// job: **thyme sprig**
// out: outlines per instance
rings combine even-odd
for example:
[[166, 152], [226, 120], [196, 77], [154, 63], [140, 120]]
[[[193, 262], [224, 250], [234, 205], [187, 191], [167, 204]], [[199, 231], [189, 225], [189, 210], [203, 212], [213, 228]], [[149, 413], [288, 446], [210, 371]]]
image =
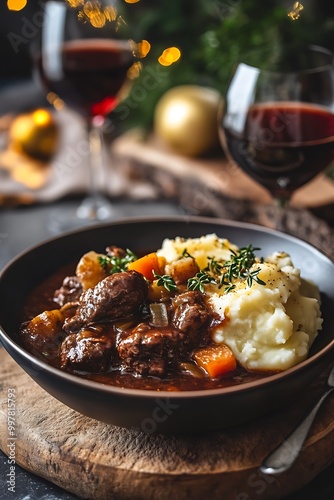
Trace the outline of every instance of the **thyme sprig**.
[[220, 275], [222, 272], [224, 267], [224, 263], [222, 261], [218, 261], [214, 258], [216, 257], [208, 257], [208, 264], [206, 268], [203, 270], [210, 272], [215, 275]]
[[194, 291], [195, 290], [200, 290], [203, 294], [205, 290], [203, 286], [205, 284], [217, 284], [216, 280], [215, 278], [204, 271], [200, 271], [193, 277], [188, 279], [187, 286], [188, 290]]
[[125, 255], [121, 257], [119, 256], [112, 256], [106, 255], [102, 256], [98, 256], [98, 260], [100, 264], [105, 270], [109, 272], [109, 274], [113, 274], [118, 272], [122, 272], [126, 270], [129, 263], [137, 260], [137, 256], [130, 250], [126, 248]]
[[159, 286], [163, 286], [166, 290], [170, 292], [173, 291], [178, 291], [177, 285], [171, 275], [158, 275], [153, 269], [153, 274], [154, 276], [157, 280], [157, 285]]
[[184, 249], [180, 257], [179, 258], [179, 259], [187, 257], [194, 258], [187, 250], [188, 249]]
[[[239, 279], [246, 279], [248, 287], [252, 287], [253, 281], [261, 285], [267, 284], [257, 276], [261, 269], [260, 267], [251, 271], [250, 268], [255, 264], [256, 260], [255, 251], [260, 250], [259, 248], [254, 248], [251, 244], [246, 247], [241, 247], [238, 252], [231, 249], [231, 259], [223, 264], [222, 268], [226, 269], [221, 277], [220, 286], [226, 286], [225, 293], [227, 293], [236, 287], [235, 286], [232, 280]], [[262, 258], [259, 262], [263, 262]]]

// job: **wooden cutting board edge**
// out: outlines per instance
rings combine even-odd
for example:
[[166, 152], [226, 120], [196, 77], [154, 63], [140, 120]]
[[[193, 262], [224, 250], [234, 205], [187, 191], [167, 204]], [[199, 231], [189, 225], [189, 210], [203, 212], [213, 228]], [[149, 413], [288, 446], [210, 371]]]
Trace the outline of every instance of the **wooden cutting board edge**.
[[[264, 420], [262, 429], [254, 423], [249, 425], [250, 439], [245, 432], [234, 429], [199, 438], [195, 436], [182, 437], [150, 436], [106, 425], [78, 414], [50, 396], [41, 388], [1, 348], [0, 353], [1, 370], [0, 379], [0, 448], [8, 455], [7, 413], [8, 389], [16, 389], [16, 419], [17, 439], [15, 443], [15, 462], [25, 469], [46, 479], [81, 498], [101, 500], [105, 499], [162, 500], [200, 499], [205, 498], [230, 500], [265, 499], [279, 499], [303, 487], [321, 472], [332, 462], [334, 445], [333, 398], [325, 402], [299, 458], [293, 467], [285, 473], [275, 477], [262, 475], [258, 469], [262, 459], [293, 426], [298, 415], [294, 411], [288, 424], [278, 424], [274, 429], [275, 418]], [[232, 460], [222, 452], [229, 452], [236, 437], [236, 453]], [[326, 376], [322, 376], [315, 393], [323, 386]], [[203, 451], [205, 446], [212, 446], [212, 454]], [[215, 445], [215, 441], [224, 443], [221, 449]], [[203, 467], [203, 456], [206, 461]]]

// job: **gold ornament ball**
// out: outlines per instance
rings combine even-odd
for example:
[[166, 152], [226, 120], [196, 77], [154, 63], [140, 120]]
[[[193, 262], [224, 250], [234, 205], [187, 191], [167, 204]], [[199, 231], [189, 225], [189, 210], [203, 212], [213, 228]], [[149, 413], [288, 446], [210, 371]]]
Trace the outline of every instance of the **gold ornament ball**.
[[58, 126], [52, 114], [47, 109], [36, 109], [35, 111], [18, 115], [13, 121], [9, 130], [9, 142], [10, 148], [19, 153], [24, 154], [36, 159], [46, 161], [52, 157], [56, 151], [58, 146]]
[[221, 100], [220, 94], [216, 90], [196, 85], [182, 85], [168, 90], [160, 99], [156, 106], [154, 116], [154, 128], [156, 135], [162, 139], [172, 150], [179, 154], [191, 157], [196, 157], [207, 154], [219, 146], [217, 114]]

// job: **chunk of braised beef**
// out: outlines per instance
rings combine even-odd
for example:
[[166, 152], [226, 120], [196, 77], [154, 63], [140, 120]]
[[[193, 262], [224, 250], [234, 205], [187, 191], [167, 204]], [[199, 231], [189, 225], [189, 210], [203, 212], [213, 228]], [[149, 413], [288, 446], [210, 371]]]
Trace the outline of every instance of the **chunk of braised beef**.
[[173, 350], [173, 345], [176, 342], [175, 333], [169, 329], [161, 329], [155, 328], [145, 323], [141, 323], [130, 331], [121, 334], [116, 344], [117, 351], [123, 367], [126, 370], [133, 371], [141, 375], [162, 376], [166, 374], [169, 362], [170, 362]]
[[135, 271], [126, 271], [113, 274], [100, 281], [95, 287], [90, 288], [83, 292], [80, 298], [78, 307], [74, 316], [65, 320], [64, 329], [67, 333], [73, 333], [77, 332], [82, 328], [97, 322], [120, 319], [135, 314], [146, 300], [148, 288], [147, 283], [142, 275]]
[[53, 301], [57, 303], [61, 307], [68, 303], [74, 303], [78, 301], [82, 292], [82, 286], [79, 279], [75, 276], [68, 276], [64, 278], [61, 287], [54, 292]]
[[189, 291], [178, 295], [172, 300], [172, 307], [173, 311], [172, 318], [172, 323], [175, 328], [181, 332], [181, 336], [185, 345], [191, 345], [194, 347], [203, 341], [203, 327], [208, 324], [212, 315], [210, 310], [205, 303], [205, 302], [201, 293], [197, 291]]
[[209, 335], [206, 327], [210, 320], [212, 314], [206, 305], [200, 292], [193, 291], [180, 294], [172, 300], [172, 322], [167, 328], [158, 328], [145, 323], [140, 324], [131, 330], [123, 333], [118, 338], [116, 346], [123, 368], [141, 375], [165, 376], [172, 367], [181, 359], [190, 354], [192, 350], [206, 343]]
[[83, 330], [76, 334], [70, 334], [65, 338], [59, 348], [59, 352], [61, 363], [61, 367], [65, 369], [84, 371], [95, 373], [99, 372], [103, 372], [107, 370], [110, 364], [114, 347], [113, 341], [107, 335], [94, 335], [94, 332], [87, 330]]

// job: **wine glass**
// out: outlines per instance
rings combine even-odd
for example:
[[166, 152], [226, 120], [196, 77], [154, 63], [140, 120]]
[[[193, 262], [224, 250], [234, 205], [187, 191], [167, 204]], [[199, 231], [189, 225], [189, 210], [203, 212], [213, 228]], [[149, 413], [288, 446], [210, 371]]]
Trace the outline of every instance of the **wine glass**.
[[318, 46], [311, 46], [301, 49], [286, 48], [283, 44], [279, 50], [255, 51], [248, 55], [252, 62], [240, 62], [237, 66], [228, 88], [219, 120], [219, 130], [221, 142], [228, 156], [247, 174], [270, 192], [276, 203], [276, 218], [275, 225], [277, 229], [284, 229], [285, 207], [296, 190], [310, 181], [319, 173], [327, 168], [334, 157], [334, 79], [333, 54], [326, 49]]
[[114, 213], [113, 208], [107, 197], [100, 192], [97, 179], [103, 179], [102, 173], [104, 168], [102, 154], [103, 127], [107, 116], [116, 106], [129, 89], [130, 82], [129, 71], [134, 63], [134, 46], [129, 37], [128, 27], [121, 11], [122, 2], [115, 0], [95, 0], [91, 2], [71, 0], [47, 0], [45, 5], [43, 23], [38, 49], [34, 51], [34, 68], [45, 90], [64, 102], [66, 106], [79, 113], [86, 125], [89, 145], [89, 193], [76, 210], [75, 214], [66, 212], [69, 210], [63, 207], [52, 214], [52, 229], [58, 231], [75, 228], [92, 222], [109, 219]]

